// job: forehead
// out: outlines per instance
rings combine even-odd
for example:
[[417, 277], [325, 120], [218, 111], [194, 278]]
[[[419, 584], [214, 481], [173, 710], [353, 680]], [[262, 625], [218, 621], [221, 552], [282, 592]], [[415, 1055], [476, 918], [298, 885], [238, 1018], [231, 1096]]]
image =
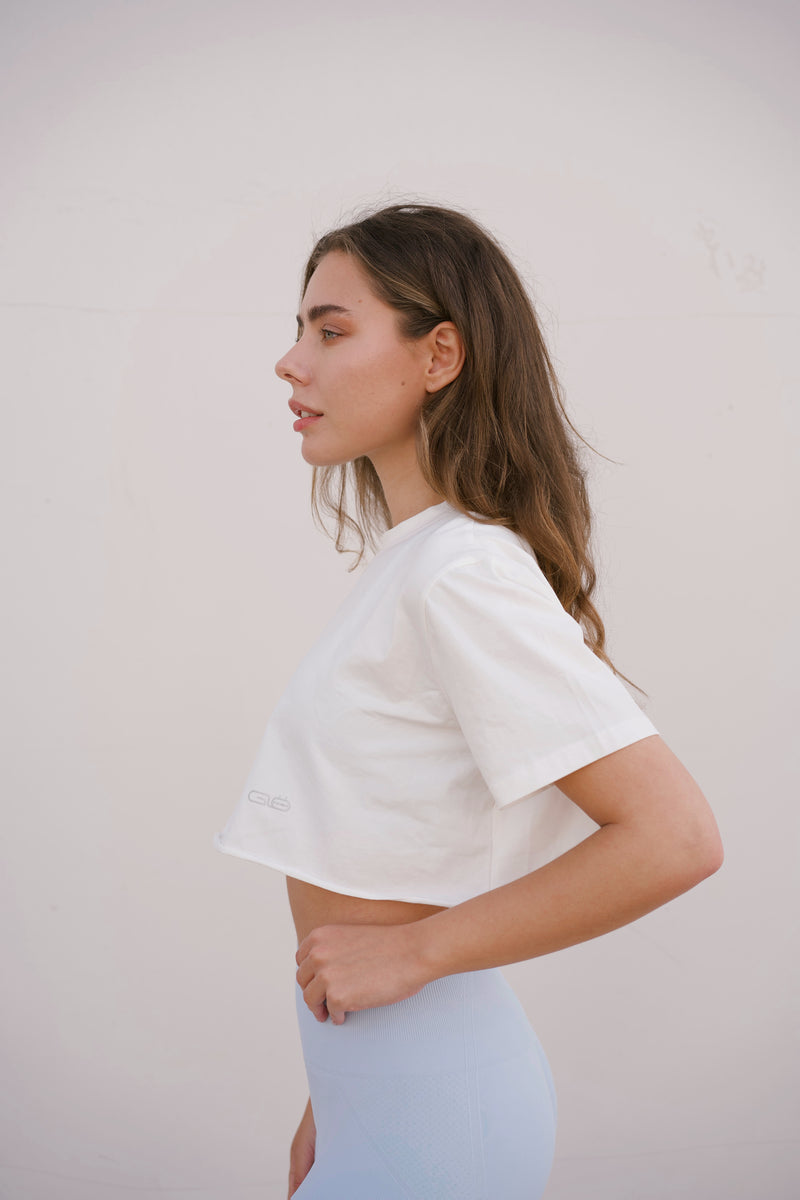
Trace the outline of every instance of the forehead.
[[332, 251], [323, 257], [311, 277], [301, 303], [300, 316], [305, 317], [310, 309], [323, 305], [344, 308], [352, 315], [358, 315], [362, 312], [371, 311], [375, 308], [389, 308], [373, 292], [369, 279], [364, 270], [352, 256], [339, 251]]

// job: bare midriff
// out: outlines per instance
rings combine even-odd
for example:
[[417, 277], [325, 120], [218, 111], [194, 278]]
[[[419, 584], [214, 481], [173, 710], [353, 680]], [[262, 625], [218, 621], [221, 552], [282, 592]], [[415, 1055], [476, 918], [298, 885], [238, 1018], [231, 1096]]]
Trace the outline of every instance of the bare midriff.
[[323, 925], [340, 924], [366, 924], [385, 925], [410, 923], [424, 918], [442, 910], [442, 906], [391, 900], [378, 900], [355, 897], [334, 892], [292, 877], [287, 877], [287, 889], [290, 907], [295, 926], [298, 944], [315, 928]]

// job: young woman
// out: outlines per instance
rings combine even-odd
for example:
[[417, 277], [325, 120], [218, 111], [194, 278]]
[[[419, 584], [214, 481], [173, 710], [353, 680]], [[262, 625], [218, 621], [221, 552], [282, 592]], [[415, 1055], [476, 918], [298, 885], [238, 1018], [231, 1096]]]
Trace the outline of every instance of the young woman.
[[306, 1200], [531, 1200], [543, 1194], [554, 1151], [555, 1101], [549, 1068], [530, 1023], [498, 967], [588, 940], [636, 919], [698, 883], [721, 865], [716, 823], [698, 787], [624, 687], [604, 650], [604, 628], [590, 598], [596, 580], [589, 553], [590, 511], [576, 448], [531, 304], [512, 265], [491, 235], [462, 213], [428, 205], [396, 205], [323, 236], [307, 261], [296, 342], [275, 368], [292, 389], [289, 403], [313, 477], [313, 511], [336, 513], [338, 550], [348, 529], [377, 551], [293, 678], [272, 716], [239, 805], [216, 842], [217, 848], [285, 871], [297, 938], [297, 1001], [310, 1098], [291, 1148], [289, 1195]]

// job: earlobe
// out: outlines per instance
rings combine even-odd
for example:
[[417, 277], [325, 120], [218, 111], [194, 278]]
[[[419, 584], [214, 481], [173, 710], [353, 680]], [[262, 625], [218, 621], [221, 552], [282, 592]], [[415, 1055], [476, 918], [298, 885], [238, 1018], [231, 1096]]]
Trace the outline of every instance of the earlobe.
[[452, 322], [443, 322], [432, 330], [429, 336], [431, 340], [431, 357], [427, 372], [426, 389], [429, 393], [439, 391], [458, 376], [463, 366], [465, 358], [465, 350], [461, 336]]

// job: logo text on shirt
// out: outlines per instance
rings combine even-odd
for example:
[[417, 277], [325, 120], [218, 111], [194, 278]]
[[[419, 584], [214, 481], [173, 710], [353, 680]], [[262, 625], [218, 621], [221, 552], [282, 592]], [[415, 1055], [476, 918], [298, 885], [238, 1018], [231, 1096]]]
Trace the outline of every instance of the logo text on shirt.
[[248, 793], [248, 801], [258, 804], [270, 807], [280, 811], [288, 811], [291, 807], [290, 802], [286, 796], [280, 795], [273, 795], [253, 790]]

